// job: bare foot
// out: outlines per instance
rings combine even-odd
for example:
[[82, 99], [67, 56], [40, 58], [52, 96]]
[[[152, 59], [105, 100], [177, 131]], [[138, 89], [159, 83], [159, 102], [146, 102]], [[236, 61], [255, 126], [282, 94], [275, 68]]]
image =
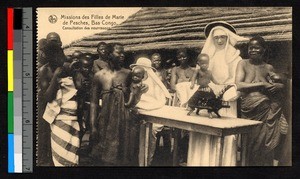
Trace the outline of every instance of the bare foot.
[[212, 112], [207, 113], [209, 114], [209, 118], [212, 119], [213, 117]]

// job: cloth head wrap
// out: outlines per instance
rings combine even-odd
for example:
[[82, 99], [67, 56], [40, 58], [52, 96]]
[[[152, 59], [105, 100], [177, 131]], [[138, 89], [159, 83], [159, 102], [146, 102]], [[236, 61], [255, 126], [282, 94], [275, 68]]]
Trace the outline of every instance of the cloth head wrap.
[[234, 60], [233, 56], [234, 57], [238, 56], [240, 53], [240, 51], [235, 48], [234, 47], [238, 41], [245, 41], [249, 39], [247, 38], [245, 38], [238, 35], [234, 33], [222, 26], [216, 26], [211, 30], [207, 39], [204, 45], [201, 53], [205, 53], [209, 55], [210, 58], [213, 57], [213, 56], [216, 51], [216, 47], [214, 43], [213, 34], [216, 29], [220, 29], [224, 31], [227, 37], [228, 37], [227, 40], [225, 47], [226, 62], [229, 63]]
[[[215, 26], [210, 32], [201, 52], [202, 53], [204, 53], [208, 55], [210, 59], [209, 70], [211, 70], [214, 77], [217, 81], [218, 84], [223, 84], [226, 82], [233, 82], [234, 80], [236, 67], [237, 63], [241, 60], [240, 53], [241, 52], [234, 47], [238, 41], [245, 41], [249, 39], [240, 36], [234, 33], [226, 28], [222, 26]], [[217, 51], [213, 36], [214, 36], [214, 32], [218, 29], [217, 33], [220, 33], [227, 36], [227, 39], [225, 47], [223, 50]]]
[[[151, 65], [145, 66], [147, 65], [141, 65], [141, 67], [143, 67], [147, 73], [146, 77], [148, 77], [142, 82], [148, 85], [149, 87], [148, 91], [141, 96], [141, 100], [140, 101], [136, 106], [137, 107], [146, 110], [151, 110], [160, 108], [164, 106], [166, 102], [166, 98], [171, 98], [171, 96], [166, 87], [155, 73], [152, 68]], [[138, 63], [133, 66], [139, 66], [139, 64]], [[151, 62], [151, 60], [147, 59], [148, 60]], [[142, 60], [146, 61], [146, 59]]]

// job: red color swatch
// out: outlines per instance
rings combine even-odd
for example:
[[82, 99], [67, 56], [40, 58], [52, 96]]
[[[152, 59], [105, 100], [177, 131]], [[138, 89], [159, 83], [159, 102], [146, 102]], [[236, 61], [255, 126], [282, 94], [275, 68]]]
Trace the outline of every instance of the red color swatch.
[[13, 20], [13, 8], [7, 8], [7, 43], [8, 47], [7, 47], [8, 49], [6, 50], [13, 50], [13, 23], [14, 25]]

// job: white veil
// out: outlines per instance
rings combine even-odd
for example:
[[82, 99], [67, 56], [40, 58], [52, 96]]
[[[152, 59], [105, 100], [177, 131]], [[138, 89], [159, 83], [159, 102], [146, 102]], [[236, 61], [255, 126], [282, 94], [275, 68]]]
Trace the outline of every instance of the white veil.
[[[210, 32], [201, 52], [206, 54], [210, 57], [210, 61], [209, 70], [211, 70], [214, 77], [215, 82], [218, 84], [225, 84], [234, 83], [234, 80], [236, 67], [238, 63], [241, 59], [240, 55], [240, 51], [234, 47], [238, 41], [245, 41], [249, 39], [240, 36], [234, 33], [226, 28], [222, 26], [215, 26]], [[227, 35], [227, 41], [224, 50], [219, 51], [221, 52], [216, 53], [216, 48], [214, 43], [213, 34], [213, 33], [216, 29], [220, 29], [224, 31]]]
[[144, 68], [147, 73], [148, 78], [144, 80], [143, 83], [148, 85], [149, 88], [147, 92], [143, 94], [142, 95], [139, 103], [135, 106], [141, 109], [147, 110], [151, 110], [160, 108], [164, 106], [166, 102], [166, 98], [171, 98], [171, 96], [164, 84], [162, 82], [159, 78], [154, 72], [152, 68], [144, 66], [140, 66]]

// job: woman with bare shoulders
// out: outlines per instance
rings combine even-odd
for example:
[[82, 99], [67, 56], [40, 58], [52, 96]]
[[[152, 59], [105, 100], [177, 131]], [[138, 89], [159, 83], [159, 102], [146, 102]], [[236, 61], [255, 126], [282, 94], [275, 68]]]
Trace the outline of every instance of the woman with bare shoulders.
[[[123, 68], [122, 64], [124, 60], [124, 50], [122, 44], [114, 44], [108, 62], [108, 68], [105, 68], [95, 73], [92, 84], [90, 109], [91, 135], [90, 142], [92, 142], [90, 157], [94, 160], [95, 165], [112, 166], [125, 166], [138, 164], [138, 148], [137, 150], [138, 135], [134, 135], [137, 131], [135, 121], [131, 118], [129, 108], [125, 108], [125, 103], [128, 99], [130, 91], [129, 89], [130, 83], [130, 70]], [[100, 97], [102, 100], [102, 107], [100, 112], [98, 108]]]
[[249, 139], [247, 144], [249, 163], [250, 166], [273, 166], [274, 150], [279, 144], [281, 136], [287, 132], [287, 126], [282, 124], [287, 122], [282, 112], [282, 107], [278, 96], [284, 87], [283, 83], [269, 82], [267, 77], [275, 72], [273, 66], [264, 62], [264, 55], [266, 48], [266, 42], [262, 37], [256, 36], [249, 41], [248, 48], [249, 59], [239, 62], [236, 73], [236, 82], [237, 88], [242, 94], [242, 100], [241, 107], [242, 117], [263, 122], [263, 124], [257, 127], [248, 135]]
[[179, 49], [177, 52], [177, 59], [181, 65], [173, 67], [171, 73], [171, 83], [170, 81], [171, 87], [171, 91], [169, 92], [176, 92], [177, 96], [179, 100], [179, 106], [184, 107], [186, 107], [189, 99], [194, 93], [197, 90], [193, 89], [190, 89], [191, 83], [191, 79], [193, 75], [195, 69], [190, 66], [187, 51], [186, 49]]
[[60, 68], [65, 60], [65, 56], [61, 47], [61, 43], [60, 36], [56, 33], [52, 32], [47, 35], [47, 38], [40, 41], [41, 43], [38, 44], [39, 49], [38, 54], [39, 58], [38, 65], [39, 69], [38, 70], [38, 144], [39, 144], [37, 152], [38, 156], [37, 157], [38, 162], [37, 165], [42, 166], [53, 166], [51, 150], [51, 146], [50, 125], [43, 118], [43, 116], [47, 103], [52, 101], [55, 97], [55, 93], [57, 90], [57, 84], [56, 82], [58, 78], [61, 68]]

